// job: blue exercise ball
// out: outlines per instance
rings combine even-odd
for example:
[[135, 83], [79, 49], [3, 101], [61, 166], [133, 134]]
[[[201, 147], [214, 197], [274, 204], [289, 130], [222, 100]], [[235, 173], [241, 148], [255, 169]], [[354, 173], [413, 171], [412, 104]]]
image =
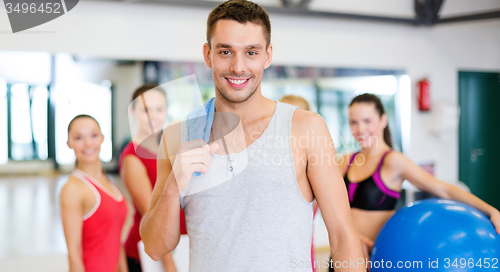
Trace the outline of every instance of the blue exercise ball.
[[461, 202], [441, 199], [430, 199], [413, 203], [395, 213], [386, 223], [379, 233], [373, 248], [371, 258], [371, 271], [441, 271], [500, 271], [500, 235], [496, 233], [493, 225], [487, 216], [478, 210]]

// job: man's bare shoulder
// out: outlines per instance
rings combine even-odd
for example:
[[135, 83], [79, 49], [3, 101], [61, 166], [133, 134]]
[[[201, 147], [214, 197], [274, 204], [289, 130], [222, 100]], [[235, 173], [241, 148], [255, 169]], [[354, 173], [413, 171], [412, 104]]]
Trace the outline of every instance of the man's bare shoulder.
[[317, 113], [300, 109], [296, 109], [293, 115], [292, 122], [292, 130], [298, 129], [297, 132], [301, 132], [305, 134], [308, 131], [312, 132], [313, 131], [317, 132], [322, 133], [326, 127], [326, 124], [323, 118]]
[[293, 142], [297, 143], [299, 148], [309, 153], [310, 152], [314, 153], [326, 150], [334, 149], [334, 145], [329, 131], [324, 120], [319, 114], [305, 110], [297, 109], [294, 114], [292, 120], [291, 137], [296, 139]]

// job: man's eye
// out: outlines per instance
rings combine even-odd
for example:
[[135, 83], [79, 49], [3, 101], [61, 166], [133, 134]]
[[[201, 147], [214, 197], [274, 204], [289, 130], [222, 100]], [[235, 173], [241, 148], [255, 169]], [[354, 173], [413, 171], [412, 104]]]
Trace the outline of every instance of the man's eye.
[[248, 52], [248, 54], [252, 56], [258, 54], [256, 52], [250, 51], [252, 52]]
[[226, 50], [227, 51], [221, 51], [221, 54], [226, 55], [230, 54], [230, 52]]

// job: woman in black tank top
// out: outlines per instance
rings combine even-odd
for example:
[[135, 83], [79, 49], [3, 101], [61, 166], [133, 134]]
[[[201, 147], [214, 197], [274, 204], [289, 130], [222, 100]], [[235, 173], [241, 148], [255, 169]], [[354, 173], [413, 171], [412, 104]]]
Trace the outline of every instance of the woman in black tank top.
[[[363, 94], [354, 98], [350, 105], [349, 121], [352, 134], [361, 147], [361, 152], [345, 156], [340, 168], [344, 171], [344, 178], [349, 196], [353, 219], [359, 231], [365, 252], [368, 256], [376, 236], [383, 225], [391, 215], [385, 216], [383, 211], [393, 211], [401, 189], [402, 182], [406, 179], [422, 191], [430, 193], [438, 197], [456, 200], [473, 206], [489, 216], [498, 233], [500, 233], [500, 212], [475, 196], [452, 185], [438, 180], [400, 153], [392, 150], [392, 143], [386, 117], [382, 103], [377, 96], [370, 94]], [[369, 226], [356, 224], [363, 221], [362, 216], [369, 217], [373, 224]], [[366, 177], [366, 173], [374, 173], [364, 179], [358, 179], [359, 176]], [[380, 172], [384, 172], [383, 181]], [[376, 222], [378, 216], [381, 222]]]

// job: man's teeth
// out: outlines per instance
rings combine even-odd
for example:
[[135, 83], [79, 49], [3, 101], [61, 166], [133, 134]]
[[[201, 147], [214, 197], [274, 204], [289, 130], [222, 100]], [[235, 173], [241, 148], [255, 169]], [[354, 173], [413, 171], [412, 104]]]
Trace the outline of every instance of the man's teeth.
[[227, 79], [232, 83], [238, 85], [243, 84], [246, 80], [247, 79], [239, 80]]
[[83, 151], [82, 153], [86, 155], [89, 155], [94, 153], [94, 150], [90, 150], [88, 151]]

